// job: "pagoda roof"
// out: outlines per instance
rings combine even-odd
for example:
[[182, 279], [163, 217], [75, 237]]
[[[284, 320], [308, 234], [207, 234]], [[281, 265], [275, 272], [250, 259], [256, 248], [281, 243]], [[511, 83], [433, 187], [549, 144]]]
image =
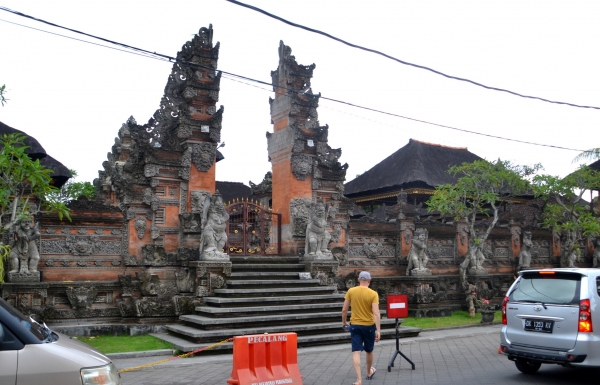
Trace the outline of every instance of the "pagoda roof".
[[401, 188], [414, 187], [429, 188], [433, 189], [437, 186], [456, 182], [456, 178], [446, 172], [450, 167], [464, 163], [471, 163], [482, 158], [470, 152], [466, 148], [452, 147], [410, 139], [409, 143], [370, 169], [353, 180], [345, 184], [345, 195], [349, 197], [356, 196], [362, 196]]

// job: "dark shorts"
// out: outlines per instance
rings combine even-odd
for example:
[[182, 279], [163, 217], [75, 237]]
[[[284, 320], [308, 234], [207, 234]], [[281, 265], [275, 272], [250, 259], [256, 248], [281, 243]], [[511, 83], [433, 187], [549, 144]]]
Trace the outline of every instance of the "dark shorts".
[[375, 340], [376, 324], [370, 326], [350, 325], [350, 329], [352, 345], [352, 351], [361, 351], [363, 350], [368, 353], [373, 352]]

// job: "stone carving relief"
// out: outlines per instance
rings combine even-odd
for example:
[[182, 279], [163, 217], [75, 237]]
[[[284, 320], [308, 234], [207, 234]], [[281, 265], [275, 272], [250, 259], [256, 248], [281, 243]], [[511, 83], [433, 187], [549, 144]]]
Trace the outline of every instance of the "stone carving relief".
[[201, 226], [200, 228], [201, 221], [201, 217], [200, 213], [183, 213], [179, 214], [180, 224], [181, 229], [183, 233], [201, 233]]
[[147, 177], [152, 177], [158, 174], [159, 172], [160, 166], [155, 164], [146, 164], [144, 167], [144, 175]]
[[135, 221], [134, 226], [137, 232], [137, 235], [140, 240], [144, 237], [146, 228], [147, 226], [147, 222], [145, 218], [140, 216], [135, 219]]
[[98, 236], [81, 237], [79, 236], [70, 236], [65, 239], [66, 245], [70, 253], [77, 256], [80, 255], [89, 255], [97, 253], [100, 246], [100, 241]]
[[306, 230], [308, 223], [309, 217], [310, 207], [312, 203], [311, 199], [307, 198], [294, 198], [290, 203], [290, 210], [293, 227], [293, 235], [303, 237], [306, 235]]
[[93, 287], [67, 287], [66, 290], [67, 297], [73, 309], [77, 310], [86, 309], [91, 309], [93, 302], [96, 297], [98, 292], [96, 288], [92, 286]]
[[362, 255], [368, 256], [366, 257], [370, 259], [375, 259], [379, 256], [383, 255], [384, 252], [384, 248], [381, 242], [377, 243], [364, 243], [362, 249]]
[[151, 206], [151, 211], [156, 211], [159, 207], [159, 200], [153, 193], [151, 188], [147, 188], [144, 190], [143, 197], [143, 202], [148, 205]]
[[202, 213], [203, 211], [203, 207], [207, 198], [211, 199], [211, 195], [210, 192], [201, 190], [192, 190], [191, 193], [191, 211], [194, 213]]
[[292, 172], [295, 177], [299, 180], [305, 180], [308, 175], [312, 172], [312, 166], [313, 161], [311, 156], [303, 154], [293, 154], [291, 158], [291, 162]]
[[192, 149], [191, 160], [199, 171], [206, 172], [214, 165], [217, 143], [204, 142], [202, 143], [196, 143], [192, 145]]
[[252, 195], [259, 196], [271, 194], [272, 190], [272, 172], [268, 171], [265, 175], [262, 182], [255, 184], [250, 180], [249, 184], [252, 190]]
[[192, 270], [188, 269], [183, 269], [183, 270], [175, 272], [176, 277], [177, 281], [177, 288], [180, 293], [190, 293], [194, 291], [194, 275]]
[[121, 285], [121, 296], [126, 297], [131, 297], [134, 291], [140, 290], [140, 282], [138, 278], [132, 275], [119, 275], [118, 278]]

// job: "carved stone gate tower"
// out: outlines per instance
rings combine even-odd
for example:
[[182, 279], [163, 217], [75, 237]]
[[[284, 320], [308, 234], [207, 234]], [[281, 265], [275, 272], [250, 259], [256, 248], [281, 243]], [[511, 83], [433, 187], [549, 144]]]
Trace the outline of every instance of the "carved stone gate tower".
[[310, 204], [320, 199], [327, 203], [328, 210], [327, 217], [329, 229], [332, 233], [332, 247], [344, 246], [347, 221], [343, 192], [347, 164], [342, 166], [338, 161], [342, 149], [332, 149], [328, 144], [328, 126], [319, 125], [317, 110], [320, 94], [314, 95], [309, 84], [315, 65], [299, 65], [291, 54], [291, 48], [280, 42], [279, 51], [279, 67], [271, 73], [275, 99], [270, 99], [273, 133], [267, 133], [269, 158], [272, 165], [272, 205], [274, 210], [282, 214], [282, 255], [304, 254], [305, 234], [310, 211]]

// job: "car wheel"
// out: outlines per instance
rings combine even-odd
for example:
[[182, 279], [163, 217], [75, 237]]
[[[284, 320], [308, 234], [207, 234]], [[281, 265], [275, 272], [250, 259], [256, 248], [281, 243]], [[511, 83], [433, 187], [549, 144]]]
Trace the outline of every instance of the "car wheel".
[[518, 370], [525, 374], [533, 374], [537, 372], [541, 366], [540, 362], [525, 360], [527, 359], [518, 359], [514, 362]]

